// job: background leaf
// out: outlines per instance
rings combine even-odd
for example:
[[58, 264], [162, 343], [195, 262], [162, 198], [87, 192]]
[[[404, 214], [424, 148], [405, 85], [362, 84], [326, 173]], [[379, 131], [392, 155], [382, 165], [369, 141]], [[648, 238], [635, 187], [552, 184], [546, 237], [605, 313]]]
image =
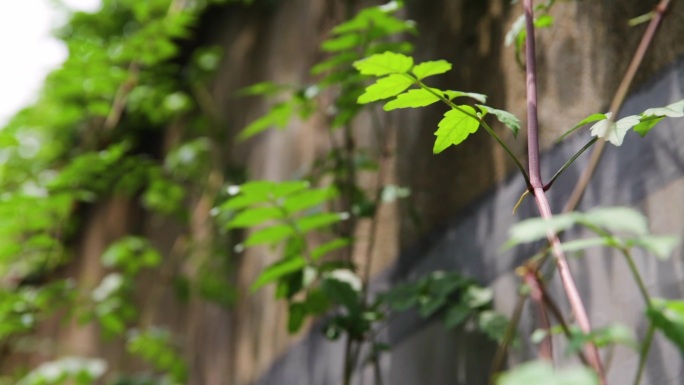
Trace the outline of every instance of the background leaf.
[[415, 76], [420, 80], [421, 80], [427, 77], [447, 72], [452, 69], [452, 64], [444, 60], [439, 60], [437, 61], [429, 61], [418, 64], [413, 67], [412, 71]]
[[[385, 104], [383, 108], [385, 111], [389, 111], [400, 108], [413, 108], [427, 106], [440, 100], [439, 96], [438, 96], [428, 90], [422, 89], [413, 89], [398, 95], [397, 98]], [[439, 89], [434, 91], [439, 94]]]
[[373, 84], [367, 87], [362, 95], [359, 96], [357, 102], [361, 104], [364, 104], [398, 95], [411, 86], [413, 82], [409, 77], [399, 74], [393, 74], [386, 77], [379, 79]]
[[655, 327], [664, 333], [667, 338], [678, 347], [681, 353], [684, 354], [684, 301], [678, 300], [653, 299], [651, 308], [647, 309], [647, 317], [653, 322]]
[[355, 62], [354, 66], [361, 74], [366, 75], [382, 76], [392, 74], [403, 74], [408, 72], [413, 65], [413, 58], [397, 53], [388, 51], [381, 54], [376, 54], [364, 59]]

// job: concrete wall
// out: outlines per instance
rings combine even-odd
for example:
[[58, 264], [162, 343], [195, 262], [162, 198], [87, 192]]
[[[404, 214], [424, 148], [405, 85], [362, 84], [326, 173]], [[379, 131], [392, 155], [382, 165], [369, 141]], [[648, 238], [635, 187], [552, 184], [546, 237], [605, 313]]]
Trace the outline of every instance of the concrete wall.
[[[393, 282], [436, 269], [456, 269], [496, 288], [496, 308], [510, 315], [518, 280], [511, 270], [537, 248], [533, 245], [502, 254], [499, 250], [512, 223], [537, 213], [528, 200], [514, 217], [509, 212], [524, 188], [521, 178], [511, 174], [511, 164], [488, 136], [479, 132], [462, 145], [437, 156], [431, 155], [433, 132], [444, 110], [440, 107], [397, 112], [386, 115], [388, 129], [397, 131], [394, 181], [413, 190], [410, 198], [398, 207], [389, 209], [380, 227], [387, 228], [379, 242], [400, 247], [396, 256], [381, 254], [376, 285], [384, 288]], [[587, 132], [554, 147], [553, 139], [590, 113], [605, 110], [645, 27], [627, 28], [625, 21], [650, 9], [641, 1], [559, 1], [553, 11], [556, 27], [539, 32], [540, 110], [544, 156], [543, 173], [547, 178], [587, 140]], [[418, 60], [445, 58], [455, 63], [455, 71], [443, 77], [442, 86], [488, 94], [491, 105], [507, 109], [524, 118], [524, 74], [513, 60], [513, 49], [503, 47], [503, 36], [521, 9], [502, 0], [409, 2], [406, 16], [417, 21], [421, 34], [416, 39]], [[673, 125], [665, 125], [644, 140], [631, 133], [622, 149], [608, 148], [598, 173], [580, 208], [586, 209], [598, 205], [627, 205], [641, 209], [649, 216], [654, 233], [681, 234], [684, 208], [678, 193], [682, 188], [678, 131]], [[484, 384], [494, 348], [484, 337], [463, 330], [447, 333], [437, 320], [422, 321], [414, 314], [407, 314], [392, 322], [385, 336], [394, 349], [381, 361], [389, 384]], [[571, 262], [596, 327], [611, 322], [623, 322], [643, 332], [642, 305], [621, 259], [602, 250]], [[681, 63], [676, 60], [684, 51], [684, 45], [676, 39], [683, 31], [684, 11], [677, 6], [668, 15], [636, 81], [636, 92], [622, 111], [625, 115], [682, 98]], [[315, 326], [311, 333], [282, 353], [254, 384], [338, 384], [341, 378], [342, 346], [324, 341]], [[282, 178], [297, 169], [295, 164], [262, 154], [286, 151], [289, 155], [313, 139], [311, 124], [294, 124], [290, 131], [266, 133], [249, 152], [254, 177]], [[672, 261], [666, 263], [638, 255], [654, 294], [669, 297], [681, 297], [681, 253], [678, 249]], [[678, 353], [669, 345], [658, 340], [652, 354], [646, 379], [651, 384], [675, 383], [681, 366]], [[553, 211], [559, 212], [586, 161], [585, 156], [559, 180], [551, 195]], [[622, 383], [631, 378], [636, 356], [618, 348], [610, 376], [611, 383]], [[527, 145], [524, 134], [516, 140], [503, 127], [496, 129], [523, 160]], [[534, 356], [532, 346], [524, 345], [509, 358], [512, 364]], [[273, 331], [284, 326], [283, 312], [263, 326]], [[535, 325], [528, 311], [519, 330], [530, 334]], [[284, 3], [278, 12], [286, 13], [303, 4]], [[373, 383], [369, 370], [357, 378], [358, 383]], [[259, 306], [269, 302], [269, 292], [258, 295]], [[306, 57], [309, 48], [299, 45], [297, 52]], [[554, 281], [552, 291], [563, 299], [562, 292]], [[238, 354], [247, 354], [246, 362], [255, 358], [241, 349]], [[562, 346], [557, 344], [557, 356], [562, 355]], [[249, 275], [255, 275], [257, 267], [251, 266]], [[270, 173], [271, 167], [280, 167], [279, 172]], [[416, 212], [420, 222], [409, 219]], [[256, 262], [244, 259], [245, 267]]]
[[[148, 235], [164, 256], [164, 268], [143, 278], [138, 288], [142, 323], [166, 326], [182, 337], [179, 343], [190, 366], [191, 385], [332, 385], [340, 382], [343, 346], [322, 340], [316, 324], [296, 337], [287, 335], [285, 308], [272, 298], [272, 287], [251, 295], [247, 289], [260, 270], [278, 257], [264, 249], [232, 257], [236, 265], [232, 274], [241, 295], [232, 310], [194, 298], [188, 304], [177, 300], [171, 285], [174, 274], [194, 272], [209, 258], [207, 248], [212, 242], [212, 196], [193, 191], [189, 200], [193, 213], [189, 226], [141, 212], [135, 204], [121, 199], [96, 205], [83, 214], [84, 234], [75, 245], [75, 263], [65, 274], [83, 278], [83, 286], [94, 285], [105, 272], [96, 262], [108, 244], [125, 233]], [[525, 187], [504, 154], [484, 132], [479, 132], [462, 145], [435, 156], [431, 153], [434, 130], [445, 109], [438, 107], [382, 114], [388, 135], [393, 137], [390, 175], [383, 182], [410, 187], [413, 195], [399, 205], [383, 206], [372, 267], [377, 288], [436, 269], [456, 269], [496, 288], [496, 308], [510, 314], [517, 280], [511, 270], [536, 247], [526, 246], [507, 253], [498, 252], [512, 222], [537, 213], [528, 200], [515, 217], [508, 213]], [[213, 8], [198, 26], [205, 42], [222, 46], [227, 54], [210, 89], [216, 113], [214, 125], [224, 136], [217, 149], [210, 185], [229, 183], [234, 165], [244, 166], [251, 178], [287, 179], [301, 171], [301, 167], [328, 149], [322, 112], [305, 122], [293, 121], [285, 131], [270, 131], [244, 144], [234, 141], [235, 134], [266, 110], [266, 104], [256, 99], [237, 99], [236, 90], [262, 80], [300, 84], [312, 81], [307, 70], [324, 57], [318, 47], [330, 29], [344, 19], [345, 5], [378, 4], [370, 1], [290, 0], [250, 7], [231, 5]], [[586, 141], [586, 133], [553, 147], [556, 136], [590, 113], [604, 111], [645, 27], [627, 28], [625, 20], [646, 12], [656, 1], [627, 0], [559, 1], [553, 11], [557, 26], [539, 33], [540, 113], [544, 149], [543, 172], [548, 176]], [[449, 59], [456, 68], [434, 85], [489, 94], [489, 104], [525, 117], [524, 75], [513, 59], [513, 49], [503, 47], [503, 36], [521, 9], [506, 0], [407, 0], [406, 17], [415, 19], [421, 32], [415, 39], [417, 60]], [[649, 216], [655, 233], [684, 233], [682, 123], [677, 127], [665, 124], [644, 140], [630, 134], [620, 151], [609, 147], [582, 207], [621, 204], [640, 208]], [[446, 333], [437, 319], [425, 321], [410, 312], [393, 321], [382, 336], [394, 349], [381, 360], [387, 384], [484, 384], [494, 346], [468, 329]], [[599, 252], [572, 262], [597, 327], [615, 319], [644, 329], [641, 304], [620, 258]], [[676, 6], [670, 11], [637, 79], [637, 91], [625, 107], [625, 115], [682, 98], [683, 66], [675, 60], [684, 54], [684, 7]], [[95, 328], [75, 331], [76, 326], [53, 323], [37, 333], [44, 338], [74, 339], [57, 353], [106, 357], [113, 367], [138, 368], [140, 363], [127, 360], [121, 341], [101, 341]], [[681, 250], [669, 263], [637, 256], [656, 295], [681, 298], [684, 287]], [[668, 345], [658, 340], [646, 375], [650, 385], [678, 383], [681, 357]], [[553, 209], [557, 212], [587, 159], [583, 158], [563, 176], [551, 193]], [[619, 385], [634, 365], [634, 356], [620, 350], [614, 360], [611, 382]], [[495, 127], [504, 139], [524, 159], [526, 141], [523, 133], [516, 141], [504, 127]], [[165, 149], [171, 148], [181, 137], [183, 128], [173, 124], [164, 134]], [[359, 145], [370, 143], [368, 131], [363, 129], [369, 117], [360, 117], [355, 127]], [[515, 363], [531, 356], [533, 348], [525, 345], [510, 358]], [[530, 333], [534, 321], [526, 315], [520, 332]], [[371, 372], [363, 372], [356, 383], [372, 384]]]
[[[512, 315], [519, 280], [512, 271], [519, 263], [537, 251], [540, 245], [526, 245], [507, 252], [499, 251], [507, 239], [510, 226], [520, 219], [536, 215], [536, 208], [528, 198], [515, 216], [510, 214], [512, 207], [525, 187], [521, 178], [512, 177], [490, 190], [438, 232], [432, 234], [417, 246], [405, 249], [394, 266], [375, 281], [376, 287], [386, 287], [395, 281], [410, 278], [435, 270], [458, 270], [496, 288], [496, 309]], [[630, 133], [621, 148], [609, 147], [580, 208], [585, 209], [601, 205], [623, 205], [637, 208], [649, 217], [652, 233], [684, 236], [684, 149], [683, 121], [672, 120], [664, 123], [644, 139]], [[423, 321], [415, 314], [408, 313], [393, 319], [385, 336], [392, 349], [383, 360], [383, 368], [389, 384], [485, 384], [494, 347], [483, 336], [463, 331], [447, 332], [438, 319]], [[624, 260], [620, 255], [603, 249], [592, 249], [571, 260], [571, 266], [595, 328], [618, 322], [631, 327], [643, 336], [646, 326], [643, 303]], [[301, 385], [337, 384], [342, 347], [328, 344], [315, 329], [306, 339], [289, 350], [257, 384]], [[681, 299], [684, 295], [684, 255], [680, 246], [669, 261], [661, 261], [649, 254], [636, 252], [635, 257], [652, 296]], [[628, 115], [684, 98], [684, 60], [680, 60], [643, 86], [626, 102], [622, 115]], [[645, 375], [645, 384], [679, 384], [684, 370], [680, 354], [674, 346], [659, 335], [652, 349]], [[618, 384], [629, 383], [633, 377], [638, 357], [626, 348], [617, 348], [609, 372], [609, 383]], [[542, 156], [546, 176], [586, 143], [585, 132], [549, 150]], [[579, 159], [574, 171], [562, 176], [551, 194], [552, 209], [559, 211], [568, 197], [578, 172], [586, 166], [587, 156]], [[511, 352], [510, 363], [521, 362], [535, 357], [535, 348], [524, 342], [522, 347]], [[536, 327], [532, 309], [528, 307], [519, 329], [522, 335], [529, 335]], [[551, 282], [551, 290], [562, 304], [566, 302], [557, 278]], [[563, 357], [564, 344], [557, 338], [555, 348], [557, 357]], [[591, 235], [574, 230], [565, 237], [570, 239]]]

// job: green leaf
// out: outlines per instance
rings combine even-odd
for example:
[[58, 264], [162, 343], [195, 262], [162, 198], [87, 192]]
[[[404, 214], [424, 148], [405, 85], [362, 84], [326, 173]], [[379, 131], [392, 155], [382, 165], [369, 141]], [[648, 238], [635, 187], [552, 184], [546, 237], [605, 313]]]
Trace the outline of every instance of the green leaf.
[[436, 297], [430, 296], [422, 296], [419, 301], [419, 312], [422, 318], [427, 318], [442, 308], [446, 303], [447, 298], [440, 296]]
[[[385, 104], [383, 108], [386, 111], [390, 111], [399, 108], [413, 108], [427, 106], [440, 100], [439, 96], [427, 90], [420, 88], [422, 89], [413, 89], [398, 95], [397, 98]], [[433, 90], [439, 95], [440, 91], [438, 90]]]
[[364, 104], [388, 98], [400, 94], [413, 84], [413, 80], [405, 75], [397, 74], [394, 74], [378, 79], [375, 83], [367, 87], [362, 95], [358, 97], [357, 102], [360, 104]]
[[244, 247], [250, 247], [263, 244], [273, 245], [285, 239], [294, 235], [294, 231], [291, 226], [282, 224], [284, 225], [277, 225], [264, 228], [251, 233], [244, 242]]
[[494, 341], [500, 342], [504, 337], [509, 321], [505, 316], [492, 310], [486, 310], [479, 313], [478, 322], [478, 328]]
[[[599, 348], [614, 344], [619, 344], [630, 348], [636, 350], [638, 349], [638, 344], [633, 330], [624, 325], [618, 324], [608, 326], [593, 330], [589, 339], [592, 342]], [[582, 344], [581, 346], [578, 346], [578, 351], [582, 349], [586, 344]]]
[[294, 302], [289, 305], [288, 324], [288, 332], [291, 334], [298, 332], [303, 324], [305, 319], [307, 315], [307, 310], [306, 306], [302, 303], [298, 302]]
[[251, 123], [241, 131], [237, 138], [240, 140], [245, 140], [273, 126], [283, 128], [287, 125], [294, 111], [294, 105], [290, 102], [284, 102], [276, 105], [265, 115], [259, 118]]
[[440, 60], [436, 61], [429, 61], [418, 64], [413, 67], [412, 72], [419, 80], [421, 80], [427, 77], [447, 72], [452, 69], [452, 64], [444, 60]]
[[358, 59], [359, 55], [355, 52], [351, 51], [342, 52], [316, 65], [311, 68], [311, 74], [316, 75], [320, 74], [325, 71], [330, 70], [342, 65], [349, 64]]
[[462, 105], [457, 109], [453, 109], [444, 114], [444, 118], [439, 122], [438, 129], [435, 133], [437, 137], [433, 149], [434, 154], [440, 153], [450, 146], [459, 144], [472, 133], [476, 132], [480, 124], [479, 120], [473, 117], [476, 114], [474, 108], [466, 105]]
[[402, 54], [387, 51], [381, 54], [376, 54], [364, 59], [355, 62], [354, 66], [361, 74], [366, 75], [380, 76], [392, 74], [403, 74], [408, 72], [413, 65], [413, 58]]
[[299, 219], [296, 223], [301, 232], [308, 232], [315, 229], [331, 225], [340, 221], [341, 219], [340, 215], [335, 213], [318, 213]]
[[607, 119], [607, 115], [600, 113], [595, 113], [585, 118], [578, 123], [572, 128], [562, 135], [556, 142], [560, 142], [579, 128], [589, 123], [594, 122], [601, 120]]
[[509, 46], [513, 44], [513, 42], [517, 40], [519, 35], [525, 31], [525, 15], [520, 15], [513, 23], [511, 27], [507, 33], [506, 33], [504, 42], [505, 46]]
[[640, 123], [640, 117], [635, 115], [625, 117], [615, 122], [610, 121], [611, 115], [612, 114], [608, 113], [604, 115], [608, 118], [607, 119], [599, 121], [590, 128], [591, 135], [607, 140], [616, 146], [621, 146], [627, 131]]
[[679, 243], [679, 238], [672, 236], [663, 236], [645, 235], [640, 237], [629, 240], [630, 245], [638, 246], [654, 254], [658, 258], [664, 260], [669, 259], [674, 249]]
[[601, 227], [613, 232], [628, 232], [639, 235], [647, 234], [648, 230], [648, 226], [646, 218], [636, 210], [626, 207], [601, 207], [590, 210], [578, 217], [580, 222], [586, 225], [591, 225]]
[[248, 95], [252, 96], [259, 95], [264, 95], [268, 96], [276, 94], [288, 88], [287, 86], [279, 85], [272, 82], [267, 81], [265, 82], [260, 82], [239, 90], [238, 93], [240, 95]]
[[334, 278], [324, 278], [321, 284], [321, 287], [324, 293], [326, 293], [329, 298], [336, 303], [347, 308], [350, 313], [355, 314], [361, 313], [361, 299], [358, 292], [348, 283]]
[[19, 141], [12, 135], [3, 132], [1, 133], [0, 134], [0, 149], [1, 149], [18, 146], [19, 145]]
[[648, 109], [641, 115], [645, 117], [651, 116], [664, 117], [668, 117], [675, 118], [684, 117], [684, 99], [664, 107]]
[[317, 247], [311, 251], [311, 256], [313, 260], [317, 260], [332, 251], [348, 246], [350, 243], [349, 239], [340, 238], [333, 240], [322, 245]]
[[639, 135], [643, 137], [661, 121], [665, 118], [664, 116], [662, 117], [642, 117], [640, 123], [633, 127], [634, 131], [638, 133]]
[[285, 276], [301, 270], [306, 266], [306, 260], [300, 256], [279, 261], [263, 270], [259, 276], [251, 286], [250, 289], [253, 292], [269, 283], [276, 281]]
[[363, 38], [358, 34], [350, 33], [324, 41], [321, 46], [322, 50], [328, 52], [335, 52], [342, 51], [354, 48], [358, 46], [363, 43]]
[[488, 287], [479, 287], [474, 285], [470, 285], [467, 289], [464, 300], [467, 305], [471, 308], [477, 308], [482, 307], [488, 305], [492, 302], [493, 298], [493, 290]]
[[477, 93], [457, 91], [451, 90], [447, 90], [442, 92], [450, 101], [458, 97], [468, 97], [477, 101], [481, 103], [486, 103], [487, 97], [486, 95]]
[[257, 207], [244, 210], [237, 215], [227, 224], [227, 228], [245, 228], [255, 226], [271, 220], [282, 219], [284, 215], [280, 209], [273, 207]]
[[521, 126], [520, 120], [514, 115], [506, 111], [497, 109], [484, 105], [477, 105], [483, 113], [487, 113], [486, 112], [494, 114], [500, 122], [507, 126], [513, 133], [514, 137], [517, 137], [519, 131]]
[[533, 361], [518, 366], [514, 369], [501, 375], [496, 382], [497, 385], [599, 385], [599, 381], [593, 371], [584, 367], [578, 367], [559, 371], [555, 371], [550, 363], [542, 361]]
[[450, 307], [445, 317], [445, 327], [449, 330], [454, 328], [464, 323], [466, 319], [470, 316], [471, 312], [472, 312], [470, 307], [462, 303]]
[[281, 206], [290, 214], [293, 214], [300, 211], [309, 209], [319, 205], [335, 197], [338, 194], [334, 188], [325, 188], [323, 189], [316, 189], [306, 190], [293, 195], [288, 196]]
[[551, 230], [555, 233], [568, 229], [577, 222], [580, 213], [569, 213], [565, 214], [555, 215], [552, 219], [548, 220], [539, 217], [535, 218], [530, 218], [519, 222], [512, 226], [509, 232], [510, 239], [503, 248], [509, 248], [518, 244], [531, 242], [546, 238], [548, 230]]
[[553, 25], [554, 19], [553, 17], [547, 14], [543, 15], [542, 15], [537, 18], [535, 18], [534, 23], [535, 27], [540, 28], [547, 28]]
[[666, 337], [679, 348], [680, 352], [684, 354], [684, 301], [678, 300], [668, 300], [653, 298], [652, 305], [647, 311], [647, 316], [653, 323], [656, 328], [663, 332]]
[[593, 247], [602, 246], [610, 246], [609, 242], [604, 238], [588, 238], [586, 239], [580, 239], [562, 243], [561, 247], [564, 252], [573, 252]]

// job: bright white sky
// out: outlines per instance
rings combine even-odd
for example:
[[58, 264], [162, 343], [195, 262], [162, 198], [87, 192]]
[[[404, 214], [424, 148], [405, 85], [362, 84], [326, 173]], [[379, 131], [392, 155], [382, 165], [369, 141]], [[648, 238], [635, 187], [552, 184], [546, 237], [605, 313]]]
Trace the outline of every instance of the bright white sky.
[[[0, 127], [4, 125], [11, 116], [19, 110], [34, 101], [45, 77], [49, 71], [60, 65], [65, 59], [67, 54], [66, 49], [59, 41], [51, 37], [50, 31], [57, 26], [61, 15], [54, 6], [54, 0], [0, 0], [0, 51], [2, 59], [0, 63]], [[70, 8], [91, 12], [99, 8], [101, 0], [60, 0]]]

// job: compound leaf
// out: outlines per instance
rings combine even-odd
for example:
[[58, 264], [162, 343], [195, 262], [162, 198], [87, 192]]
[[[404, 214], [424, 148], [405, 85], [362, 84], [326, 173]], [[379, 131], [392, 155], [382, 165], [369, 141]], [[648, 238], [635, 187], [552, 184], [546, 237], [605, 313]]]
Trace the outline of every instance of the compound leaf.
[[499, 121], [509, 128], [513, 133], [516, 138], [521, 126], [520, 120], [514, 115], [509, 112], [502, 110], [497, 109], [484, 105], [477, 105], [483, 113], [490, 113], [495, 115]]
[[413, 65], [413, 58], [399, 53], [398, 53], [388, 51], [380, 54], [376, 54], [364, 59], [355, 62], [354, 66], [361, 74], [366, 75], [382, 76], [392, 74], [400, 74], [407, 73]]
[[398, 95], [397, 98], [385, 104], [383, 108], [385, 111], [389, 111], [400, 108], [413, 108], [427, 106], [440, 100], [439, 95], [438, 97], [440, 91], [436, 90], [437, 95], [427, 90], [420, 88], [422, 89], [413, 89]]
[[413, 84], [413, 80], [405, 75], [397, 74], [393, 74], [378, 80], [373, 84], [367, 87], [362, 95], [359, 96], [357, 102], [361, 104], [364, 104], [384, 99], [395, 96], [403, 92]]
[[251, 284], [250, 291], [255, 291], [267, 284], [277, 280], [287, 275], [298, 271], [302, 269], [306, 266], [306, 262], [304, 258], [300, 257], [295, 257], [279, 261], [266, 268], [262, 272], [252, 285]]
[[481, 103], [486, 103], [487, 97], [486, 95], [477, 93], [457, 91], [451, 90], [443, 91], [443, 93], [450, 101], [457, 97], [468, 97], [476, 100]]
[[429, 61], [418, 64], [413, 67], [412, 71], [415, 76], [419, 79], [423, 79], [427, 77], [447, 72], [452, 69], [452, 64], [444, 60], [439, 60], [437, 61]]
[[473, 107], [462, 105], [457, 109], [453, 109], [444, 114], [444, 118], [439, 122], [438, 129], [435, 133], [437, 137], [433, 149], [433, 153], [437, 154], [443, 151], [451, 145], [458, 145], [472, 133], [476, 132], [480, 124], [479, 120], [474, 117], [476, 113]]

